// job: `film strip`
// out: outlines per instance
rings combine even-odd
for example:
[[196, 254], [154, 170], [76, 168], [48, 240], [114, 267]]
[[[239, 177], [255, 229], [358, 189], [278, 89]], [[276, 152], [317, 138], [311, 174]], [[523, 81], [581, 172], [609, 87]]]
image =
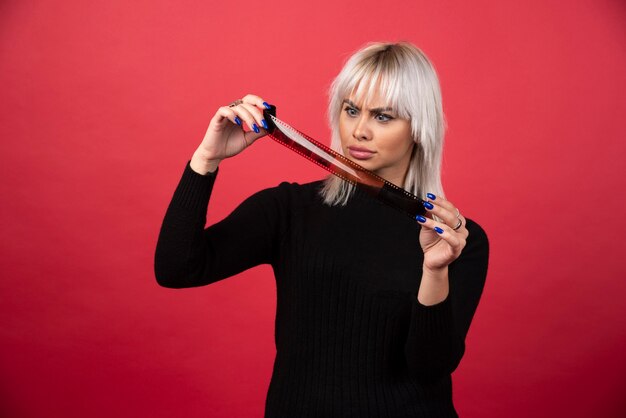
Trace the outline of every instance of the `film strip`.
[[416, 196], [375, 174], [335, 151], [285, 123], [276, 117], [276, 107], [272, 106], [263, 112], [268, 125], [269, 137], [333, 174], [363, 190], [380, 201], [400, 211], [413, 219], [418, 215], [424, 215], [426, 211], [423, 205], [423, 200]]

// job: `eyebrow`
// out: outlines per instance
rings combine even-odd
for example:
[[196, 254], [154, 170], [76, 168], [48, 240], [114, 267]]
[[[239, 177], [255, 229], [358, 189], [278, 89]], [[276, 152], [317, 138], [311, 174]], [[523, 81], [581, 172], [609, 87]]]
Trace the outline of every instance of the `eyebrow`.
[[[379, 107], [377, 108], [373, 108], [368, 110], [372, 113], [377, 113], [387, 111], [392, 111], [394, 110], [390, 107]], [[358, 110], [362, 110], [357, 106], [349, 99], [344, 99], [342, 103], [345, 103]]]

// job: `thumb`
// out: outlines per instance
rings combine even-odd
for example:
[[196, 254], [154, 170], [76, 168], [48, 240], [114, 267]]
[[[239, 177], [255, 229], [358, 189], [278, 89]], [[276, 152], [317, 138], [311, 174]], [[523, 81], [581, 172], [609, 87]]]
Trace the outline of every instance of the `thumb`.
[[244, 134], [245, 140], [248, 145], [248, 146], [252, 145], [255, 141], [262, 137], [266, 136], [269, 132], [266, 130], [260, 127], [260, 131], [261, 132], [257, 133], [253, 131], [244, 132]]

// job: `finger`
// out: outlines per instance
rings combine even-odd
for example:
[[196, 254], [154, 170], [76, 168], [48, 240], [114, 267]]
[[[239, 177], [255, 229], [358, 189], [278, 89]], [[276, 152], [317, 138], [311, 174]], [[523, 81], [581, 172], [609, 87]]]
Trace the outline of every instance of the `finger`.
[[[244, 121], [251, 130], [243, 133], [246, 144], [248, 146], [255, 142], [258, 139], [268, 134], [265, 128], [267, 124], [262, 115], [257, 108], [252, 105], [244, 103], [238, 105], [233, 107], [229, 107], [229, 109], [237, 114], [237, 117]], [[261, 115], [261, 127], [257, 123], [256, 117], [258, 118], [259, 112]], [[257, 116], [255, 117], [254, 112]]]
[[[442, 197], [433, 195], [432, 193], [427, 193], [426, 200], [428, 202], [435, 207], [439, 207], [443, 208], [449, 212], [446, 216], [442, 215], [440, 210], [433, 214], [445, 220], [447, 225], [454, 227], [454, 226], [458, 225], [458, 220], [460, 216], [460, 212], [458, 208], [451, 202]], [[429, 205], [425, 205], [426, 208], [430, 210]], [[451, 216], [450, 213], [454, 215], [454, 220]]]
[[241, 126], [241, 121], [238, 122], [236, 118], [237, 114], [230, 107], [226, 106], [221, 106], [218, 110], [213, 118], [218, 124], [222, 125], [226, 119], [235, 124]]
[[255, 104], [246, 103], [242, 103], [239, 107], [245, 108], [254, 119], [254, 122], [259, 129], [262, 128], [266, 130], [268, 129], [268, 125], [264, 117], [262, 110], [258, 108]]
[[253, 106], [254, 107], [247, 106], [248, 110], [254, 115], [259, 127], [263, 127], [264, 129], [268, 129], [268, 125], [266, 120], [264, 118], [263, 111], [271, 108], [271, 105], [264, 100], [260, 97], [252, 94], [248, 94], [242, 99], [244, 104]]
[[416, 219], [422, 226], [435, 232], [453, 248], [455, 254], [459, 254], [466, 243], [466, 238], [463, 234], [459, 234], [447, 225], [441, 222], [435, 221], [435, 220], [418, 215]]
[[248, 103], [253, 105], [260, 109], [261, 111], [263, 110], [270, 109], [270, 104], [265, 101], [260, 97], [252, 94], [248, 94], [242, 99], [244, 103]]
[[467, 230], [465, 227], [465, 219], [461, 218], [460, 214], [459, 217], [454, 219], [454, 225], [448, 225], [452, 230], [458, 234], [464, 234]]
[[258, 139], [266, 135], [267, 135], [267, 131], [261, 129], [259, 134], [253, 131], [244, 132], [244, 138], [248, 146], [255, 142]]
[[463, 215], [459, 215], [459, 219], [461, 220], [461, 226], [455, 231], [458, 233], [462, 235], [466, 240], [469, 235], [469, 232], [467, 228], [466, 229], [467, 222]]
[[453, 227], [458, 224], [458, 219], [456, 215], [457, 212], [456, 209], [451, 210], [439, 204], [439, 202], [434, 201], [424, 201], [423, 204], [427, 212], [432, 215], [437, 216], [441, 220], [447, 225]]
[[247, 126], [251, 130], [255, 133], [260, 133], [262, 126], [258, 125], [255, 117], [251, 112], [249, 108], [253, 106], [249, 105], [246, 105], [242, 103], [238, 105], [231, 108], [237, 115]]
[[453, 253], [457, 258], [462, 251], [466, 243], [466, 240], [446, 225], [434, 227], [435, 232], [437, 232], [441, 238], [449, 244], [453, 251]]
[[426, 193], [426, 198], [425, 200], [430, 202], [433, 203], [437, 203], [438, 205], [443, 207], [451, 211], [455, 211], [456, 209], [453, 203], [441, 196], [436, 196], [435, 194], [431, 193]]

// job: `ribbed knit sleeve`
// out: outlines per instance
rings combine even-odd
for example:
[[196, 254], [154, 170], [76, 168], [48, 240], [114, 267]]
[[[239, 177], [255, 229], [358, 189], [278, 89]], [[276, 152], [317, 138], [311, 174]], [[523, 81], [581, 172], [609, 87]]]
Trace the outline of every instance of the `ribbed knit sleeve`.
[[271, 262], [277, 255], [278, 244], [285, 227], [284, 207], [285, 187], [289, 183], [284, 183], [280, 186], [255, 193], [243, 202], [227, 217], [205, 229], [207, 209], [211, 194], [219, 169], [206, 175], [201, 175], [192, 170], [188, 162], [165, 214], [156, 247], [154, 265], [156, 281], [162, 286], [172, 288], [185, 288], [206, 285], [231, 276], [257, 265]]
[[449, 294], [444, 300], [434, 305], [426, 306], [417, 301], [417, 292], [410, 294], [411, 313], [410, 326], [404, 350], [409, 371], [417, 377], [429, 379], [452, 373], [457, 367], [465, 351], [465, 338], [477, 307], [484, 287], [488, 267], [489, 245], [487, 237], [483, 229], [471, 220], [467, 218], [467, 226], [469, 233], [466, 246], [459, 257], [449, 267]]

